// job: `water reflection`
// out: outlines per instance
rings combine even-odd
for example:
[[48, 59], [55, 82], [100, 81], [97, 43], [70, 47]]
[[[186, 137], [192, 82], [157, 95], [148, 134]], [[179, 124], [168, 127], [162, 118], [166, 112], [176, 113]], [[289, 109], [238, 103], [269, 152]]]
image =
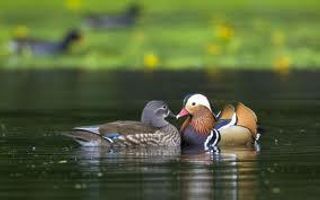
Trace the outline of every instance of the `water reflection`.
[[[85, 183], [85, 187], [91, 187], [90, 192], [86, 194], [86, 199], [96, 198], [101, 192], [98, 188], [105, 188], [104, 193], [114, 196], [116, 192], [125, 189], [132, 192], [138, 192], [136, 195], [145, 197], [150, 196], [155, 192], [163, 194], [167, 198], [173, 195], [185, 199], [218, 199], [222, 198], [233, 199], [255, 199], [257, 190], [256, 161], [258, 153], [255, 148], [223, 148], [220, 153], [205, 152], [193, 154], [181, 154], [180, 149], [169, 148], [156, 148], [125, 150], [113, 150], [102, 148], [83, 147], [77, 148], [70, 154], [77, 162], [78, 167], [82, 173], [91, 173], [95, 175], [91, 178], [89, 182]], [[142, 187], [137, 188], [131, 187], [134, 182]], [[78, 187], [83, 187], [81, 183]], [[139, 190], [134, 191], [132, 189]]]
[[211, 199], [220, 199], [224, 198], [229, 199], [255, 199], [257, 187], [256, 176], [253, 172], [256, 168], [256, 160], [257, 152], [255, 148], [223, 148], [220, 153], [205, 153], [189, 155], [182, 155], [182, 162], [191, 164], [190, 169], [185, 171], [182, 175], [181, 179], [183, 180], [183, 198], [186, 199], [202, 198]]

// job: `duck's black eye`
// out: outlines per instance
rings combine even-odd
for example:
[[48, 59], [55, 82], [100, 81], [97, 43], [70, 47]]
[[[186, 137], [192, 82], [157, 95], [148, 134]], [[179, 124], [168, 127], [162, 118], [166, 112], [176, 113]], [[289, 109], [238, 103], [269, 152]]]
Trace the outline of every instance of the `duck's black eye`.
[[163, 106], [163, 109], [167, 109], [167, 106]]
[[192, 102], [192, 106], [195, 106], [197, 104], [194, 102]]

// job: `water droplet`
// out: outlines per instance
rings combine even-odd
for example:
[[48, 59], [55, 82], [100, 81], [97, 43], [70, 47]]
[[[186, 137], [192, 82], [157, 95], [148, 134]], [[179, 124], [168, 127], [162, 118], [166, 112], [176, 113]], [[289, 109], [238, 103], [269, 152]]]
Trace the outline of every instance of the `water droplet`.
[[74, 187], [76, 189], [81, 189], [82, 188], [81, 184], [75, 184]]
[[74, 185], [74, 188], [77, 189], [83, 189], [87, 188], [87, 185], [83, 183], [82, 184], [78, 183]]
[[272, 188], [272, 193], [278, 194], [279, 192], [280, 194], [280, 188], [276, 187]]

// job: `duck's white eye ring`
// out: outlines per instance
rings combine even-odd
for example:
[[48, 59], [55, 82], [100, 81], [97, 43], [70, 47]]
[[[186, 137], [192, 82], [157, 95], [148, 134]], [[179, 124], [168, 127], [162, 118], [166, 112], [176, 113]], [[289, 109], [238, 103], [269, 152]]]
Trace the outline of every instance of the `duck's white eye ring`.
[[194, 102], [192, 102], [192, 106], [195, 106], [197, 104]]
[[167, 106], [163, 106], [163, 109], [167, 109]]

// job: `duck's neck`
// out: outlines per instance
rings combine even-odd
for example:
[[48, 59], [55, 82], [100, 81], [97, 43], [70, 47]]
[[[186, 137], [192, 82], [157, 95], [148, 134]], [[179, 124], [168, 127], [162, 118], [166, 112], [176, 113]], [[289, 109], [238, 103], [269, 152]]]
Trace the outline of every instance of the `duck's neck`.
[[125, 14], [126, 16], [131, 17], [137, 17], [139, 13], [139, 8], [136, 6], [131, 6], [133, 7], [129, 8]]
[[200, 134], [209, 135], [214, 126], [216, 122], [215, 118], [212, 112], [211, 112], [205, 108], [203, 108], [194, 114], [190, 120], [189, 124], [193, 127], [196, 132]]
[[71, 38], [69, 35], [65, 37], [61, 42], [60, 46], [62, 50], [68, 50], [68, 49], [70, 45], [73, 41], [75, 39]]
[[183, 132], [185, 129], [185, 127], [186, 129], [189, 124], [190, 124], [191, 120], [191, 116], [189, 115], [185, 121], [183, 123], [180, 128], [180, 132]]
[[162, 117], [156, 117], [151, 115], [150, 117], [150, 113], [146, 112], [143, 112], [141, 118], [141, 122], [152, 127], [159, 128], [161, 128], [166, 126], [170, 123], [167, 121]]

